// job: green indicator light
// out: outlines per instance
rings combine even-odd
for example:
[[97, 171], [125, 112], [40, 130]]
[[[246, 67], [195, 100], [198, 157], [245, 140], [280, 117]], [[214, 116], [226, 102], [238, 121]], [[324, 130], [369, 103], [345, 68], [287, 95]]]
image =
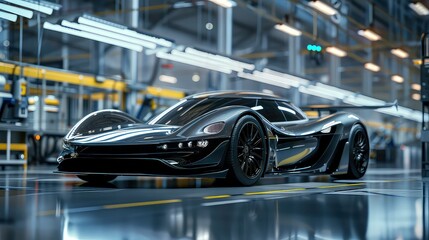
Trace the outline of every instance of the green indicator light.
[[308, 46], [307, 44], [307, 50], [310, 51], [311, 51], [311, 46], [313, 46], [309, 44]]
[[321, 46], [317, 46], [316, 49], [317, 52], [319, 52], [323, 49], [322, 48]]

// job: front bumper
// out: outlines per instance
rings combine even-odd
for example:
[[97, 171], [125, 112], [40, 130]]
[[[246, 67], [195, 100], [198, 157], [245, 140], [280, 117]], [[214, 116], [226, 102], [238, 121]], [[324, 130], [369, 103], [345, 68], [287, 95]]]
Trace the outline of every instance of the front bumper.
[[135, 146], [78, 146], [75, 151], [65, 151], [59, 156], [60, 161], [57, 172], [63, 173], [86, 174], [103, 174], [126, 175], [151, 175], [164, 176], [225, 177], [227, 171], [224, 171], [223, 161], [227, 152], [229, 143], [228, 139], [209, 141], [210, 148], [202, 149], [180, 149], [171, 148], [167, 150], [159, 149], [151, 145]]

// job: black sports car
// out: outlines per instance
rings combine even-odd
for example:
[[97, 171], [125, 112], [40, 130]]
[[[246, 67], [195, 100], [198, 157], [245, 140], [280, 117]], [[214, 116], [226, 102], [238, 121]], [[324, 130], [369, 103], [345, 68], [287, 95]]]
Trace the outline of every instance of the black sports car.
[[368, 165], [370, 148], [367, 131], [365, 127], [356, 115], [345, 112], [338, 112], [316, 119], [310, 119], [298, 108], [288, 101], [272, 95], [252, 92], [215, 92], [189, 96], [163, 112], [151, 121], [145, 124], [123, 112], [116, 110], [102, 110], [89, 114], [76, 124], [64, 138], [64, 148], [58, 159], [58, 172], [75, 174], [84, 181], [109, 181], [120, 175], [149, 175], [226, 178], [237, 184], [246, 185], [255, 184], [262, 176], [301, 173], [314, 174], [329, 174], [335, 177], [357, 179], [364, 175]]

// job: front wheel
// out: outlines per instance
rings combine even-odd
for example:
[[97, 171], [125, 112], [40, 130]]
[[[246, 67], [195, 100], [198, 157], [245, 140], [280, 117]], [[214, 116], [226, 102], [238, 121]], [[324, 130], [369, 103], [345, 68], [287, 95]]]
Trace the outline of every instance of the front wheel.
[[104, 183], [109, 182], [114, 180], [117, 176], [113, 175], [91, 174], [87, 174], [89, 175], [77, 175], [78, 178], [85, 181], [95, 183]]
[[262, 176], [266, 160], [266, 142], [264, 138], [264, 133], [258, 121], [252, 116], [244, 116], [238, 120], [232, 132], [229, 151], [227, 157], [227, 163], [229, 168], [228, 179], [233, 183], [247, 186], [255, 184]]

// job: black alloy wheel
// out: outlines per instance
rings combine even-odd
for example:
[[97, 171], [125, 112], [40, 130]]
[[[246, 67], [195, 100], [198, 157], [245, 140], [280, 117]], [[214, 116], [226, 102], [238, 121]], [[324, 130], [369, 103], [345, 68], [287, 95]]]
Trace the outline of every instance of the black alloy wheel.
[[113, 175], [94, 174], [88, 174], [86, 175], [77, 175], [78, 178], [85, 181], [92, 183], [104, 183], [109, 182], [114, 180], [117, 176]]
[[230, 169], [228, 178], [234, 183], [247, 186], [255, 184], [260, 178], [262, 176], [266, 160], [266, 143], [263, 131], [258, 121], [252, 116], [245, 116], [240, 118], [234, 128], [231, 139], [230, 148], [228, 154], [227, 162]]
[[369, 140], [366, 132], [364, 128], [360, 125], [354, 125], [351, 131], [349, 144], [350, 144], [349, 166], [348, 175], [349, 178], [356, 179], [361, 178], [366, 172], [369, 162], [369, 154], [370, 150], [369, 145]]

